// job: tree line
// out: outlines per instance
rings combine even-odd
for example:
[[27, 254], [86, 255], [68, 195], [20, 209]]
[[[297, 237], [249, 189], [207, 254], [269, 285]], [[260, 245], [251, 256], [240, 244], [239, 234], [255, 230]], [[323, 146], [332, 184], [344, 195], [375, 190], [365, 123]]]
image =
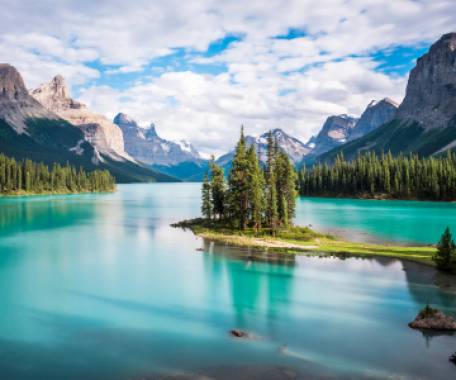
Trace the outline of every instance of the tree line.
[[0, 194], [31, 193], [61, 193], [94, 192], [111, 191], [115, 189], [115, 181], [113, 176], [106, 170], [98, 170], [87, 172], [81, 168], [77, 168], [67, 163], [65, 166], [55, 163], [50, 167], [43, 163], [37, 163], [28, 159], [19, 161], [13, 158], [0, 154]]
[[380, 196], [399, 199], [450, 200], [456, 200], [456, 153], [448, 151], [444, 156], [423, 158], [415, 154], [405, 155], [401, 154], [395, 157], [390, 153], [378, 156], [374, 153], [359, 155], [354, 161], [346, 161], [342, 154], [337, 156], [334, 165], [320, 164], [314, 165], [311, 169], [303, 167], [299, 174], [299, 191], [301, 195], [316, 196]]
[[256, 231], [267, 229], [274, 236], [278, 229], [289, 227], [295, 214], [295, 208], [297, 192], [297, 175], [293, 166], [288, 157], [278, 146], [271, 132], [268, 136], [267, 143], [267, 159], [265, 165], [261, 165], [254, 145], [247, 147], [242, 127], [241, 134], [236, 147], [231, 169], [226, 182], [224, 170], [212, 160], [210, 164], [210, 173], [204, 177], [202, 188], [202, 203], [201, 210], [203, 215], [206, 219], [223, 221], [229, 223], [233, 228], [242, 229], [252, 228]]

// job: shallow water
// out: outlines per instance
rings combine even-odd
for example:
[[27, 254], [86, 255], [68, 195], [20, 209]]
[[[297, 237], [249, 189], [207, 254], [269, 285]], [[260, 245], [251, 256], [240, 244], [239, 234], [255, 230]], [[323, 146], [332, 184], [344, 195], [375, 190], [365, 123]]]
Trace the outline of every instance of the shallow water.
[[[456, 316], [456, 298], [433, 284], [449, 281], [439, 278], [434, 271], [418, 265], [394, 260], [317, 258], [297, 257], [280, 264], [246, 259], [246, 252], [204, 243], [190, 233], [169, 227], [170, 223], [199, 214], [199, 184], [151, 184], [147, 185], [121, 185], [115, 194], [0, 199], [0, 373], [4, 379], [125, 379], [156, 378], [157, 374], [171, 374], [173, 378], [195, 378], [194, 374], [208, 374], [217, 378], [267, 378], [306, 378], [310, 374], [324, 378], [353, 378], [448, 379], [456, 376], [456, 368], [447, 359], [456, 349], [456, 335], [427, 336], [408, 328], [407, 324], [427, 301]], [[380, 231], [372, 226], [371, 218], [361, 223], [365, 201], [303, 200], [298, 207], [298, 221], [349, 231], [352, 227], [356, 236], [394, 237], [404, 241], [412, 239], [408, 228], [391, 232], [391, 226]], [[227, 330], [236, 327], [251, 331], [258, 339], [244, 342], [230, 338]], [[455, 212], [451, 205], [438, 204], [444, 222], [452, 223]], [[383, 201], [375, 215], [398, 215]], [[429, 225], [419, 241], [433, 240]], [[328, 221], [336, 202], [344, 209]], [[350, 220], [350, 208], [360, 213]], [[400, 208], [423, 207], [420, 203]]]

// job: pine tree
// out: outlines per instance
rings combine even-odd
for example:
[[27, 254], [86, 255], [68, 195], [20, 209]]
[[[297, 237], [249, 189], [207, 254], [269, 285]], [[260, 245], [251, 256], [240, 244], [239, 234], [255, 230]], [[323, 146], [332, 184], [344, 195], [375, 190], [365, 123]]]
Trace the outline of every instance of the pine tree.
[[211, 186], [209, 182], [207, 174], [206, 174], [203, 181], [202, 188], [202, 200], [201, 211], [203, 216], [207, 219], [211, 219], [212, 217], [212, 212], [211, 191]]
[[451, 263], [455, 260], [456, 250], [456, 246], [453, 240], [449, 227], [447, 227], [442, 236], [437, 246], [437, 252], [433, 256], [433, 260], [438, 268], [442, 270], [447, 270], [451, 269]]

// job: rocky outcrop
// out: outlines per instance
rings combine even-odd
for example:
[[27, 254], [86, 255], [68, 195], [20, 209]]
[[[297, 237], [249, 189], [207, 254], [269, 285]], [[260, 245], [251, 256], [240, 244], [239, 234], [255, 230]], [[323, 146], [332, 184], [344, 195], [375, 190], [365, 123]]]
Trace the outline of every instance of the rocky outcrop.
[[348, 140], [353, 140], [364, 136], [381, 126], [391, 121], [395, 116], [399, 105], [389, 98], [385, 98], [379, 101], [373, 100], [367, 107], [348, 136]]
[[311, 149], [310, 156], [316, 157], [330, 150], [347, 142], [358, 120], [357, 118], [344, 114], [342, 115], [337, 115], [328, 117], [318, 135], [310, 139], [307, 145]]
[[416, 329], [425, 329], [447, 331], [456, 331], [456, 321], [453, 317], [446, 315], [442, 312], [427, 305], [423, 310], [421, 310], [415, 320], [409, 323], [409, 327]]
[[421, 156], [428, 156], [441, 153], [445, 151], [456, 147], [456, 33], [450, 33], [444, 35], [435, 43], [431, 47], [427, 53], [418, 59], [416, 67], [410, 73], [405, 97], [398, 109], [394, 119], [362, 137], [349, 142], [320, 156], [317, 161], [324, 162], [333, 162], [338, 154], [342, 153], [346, 159], [352, 159], [361, 153], [372, 151], [378, 154], [389, 151], [393, 154], [406, 153], [416, 153]]
[[157, 133], [155, 125], [152, 123], [149, 128], [140, 127], [137, 122], [124, 113], [119, 113], [114, 119], [114, 123], [118, 126], [122, 132], [125, 145], [125, 150], [133, 157], [139, 161], [153, 165], [175, 165], [183, 162], [200, 160], [199, 154], [196, 150], [190, 143], [183, 141], [177, 143], [160, 138]]
[[85, 139], [93, 145], [99, 153], [106, 155], [114, 159], [124, 159], [131, 160], [131, 157], [124, 151], [124, 142], [122, 133], [118, 126], [109, 121], [106, 117], [95, 113], [89, 110], [86, 105], [70, 98], [69, 92], [62, 76], [57, 75], [48, 83], [42, 85], [31, 92], [32, 96], [38, 101], [47, 109], [74, 125], [78, 126], [84, 133]]
[[411, 71], [404, 100], [398, 110], [397, 118], [402, 120], [419, 122], [426, 129], [430, 129], [446, 127], [449, 122], [456, 114], [456, 33], [450, 33], [444, 35], [435, 43], [431, 47], [428, 53], [418, 59], [416, 67]]
[[0, 118], [4, 119], [17, 133], [28, 133], [25, 121], [30, 118], [44, 118], [56, 120], [58, 117], [54, 113], [50, 112], [43, 107], [34, 98], [29, 95], [22, 78], [18, 71], [12, 66], [8, 64], [0, 64]]

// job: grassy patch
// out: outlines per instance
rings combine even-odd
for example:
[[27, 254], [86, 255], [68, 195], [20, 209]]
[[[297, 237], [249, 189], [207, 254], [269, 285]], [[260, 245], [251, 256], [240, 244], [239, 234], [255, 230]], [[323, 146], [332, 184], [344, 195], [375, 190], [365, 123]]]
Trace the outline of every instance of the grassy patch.
[[431, 246], [402, 246], [374, 244], [351, 242], [340, 240], [330, 235], [318, 233], [307, 227], [297, 226], [279, 231], [276, 237], [272, 237], [268, 231], [264, 230], [259, 233], [252, 229], [242, 230], [233, 229], [223, 221], [210, 221], [198, 218], [181, 222], [171, 225], [174, 227], [187, 228], [203, 238], [233, 246], [255, 248], [280, 253], [307, 254], [311, 253], [324, 254], [363, 256], [378, 256], [402, 259], [418, 262], [428, 265], [433, 266], [432, 255], [436, 249]]

